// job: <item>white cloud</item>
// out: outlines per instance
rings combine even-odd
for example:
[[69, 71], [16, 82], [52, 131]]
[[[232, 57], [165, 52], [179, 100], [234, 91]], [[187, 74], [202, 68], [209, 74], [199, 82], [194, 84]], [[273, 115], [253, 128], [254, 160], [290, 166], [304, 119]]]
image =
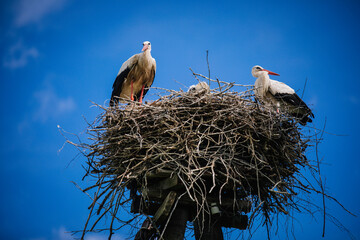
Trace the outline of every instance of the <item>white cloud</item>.
[[[108, 239], [108, 235], [93, 234], [89, 233], [91, 234], [87, 234], [85, 238], [87, 239], [85, 240], [106, 240]], [[117, 235], [113, 235], [112, 238], [114, 240], [123, 240], [126, 238], [123, 238]]]
[[9, 48], [8, 51], [3, 60], [3, 66], [7, 68], [14, 69], [26, 66], [30, 58], [37, 58], [39, 54], [38, 50], [34, 47], [25, 47], [22, 42], [23, 41], [18, 41], [18, 42]]
[[[69, 96], [65, 97], [61, 97], [55, 90], [53, 86], [51, 85], [50, 80], [45, 80], [44, 86], [42, 89], [35, 92], [33, 94], [32, 102], [35, 104], [31, 107], [35, 109], [29, 114], [26, 114], [22, 121], [18, 122], [17, 129], [19, 134], [27, 133], [31, 128], [32, 124], [38, 122], [45, 123], [49, 120], [54, 120], [58, 121], [59, 118], [70, 113], [76, 109], [76, 104], [73, 98]], [[52, 76], [49, 77], [52, 78]]]
[[[80, 234], [81, 237], [81, 233], [79, 233], [72, 235], [71, 231], [67, 230], [65, 227], [61, 226], [62, 227], [52, 229], [52, 233], [50, 237], [48, 238], [44, 237], [34, 238], [30, 238], [26, 240], [70, 240], [79, 239], [79, 234]], [[88, 233], [84, 236], [86, 240], [107, 240], [109, 236], [105, 233]], [[111, 235], [113, 240], [126, 240], [118, 234]]]
[[58, 229], [53, 229], [52, 232], [52, 240], [72, 240], [74, 239], [70, 232], [69, 231], [64, 228], [66, 227], [61, 227]]
[[37, 111], [34, 113], [33, 118], [34, 121], [46, 122], [49, 118], [57, 118], [65, 114], [72, 112], [76, 107], [75, 102], [72, 97], [59, 97], [52, 86], [48, 82], [43, 90], [41, 90], [34, 93], [34, 98], [36, 99], [38, 107]]
[[[60, 227], [60, 228], [52, 230], [52, 236], [51, 240], [70, 240], [77, 239], [78, 236], [76, 235], [72, 236], [70, 232], [71, 231], [69, 231], [63, 227]], [[106, 240], [108, 239], [108, 235], [105, 233], [87, 233], [85, 237], [86, 240]], [[112, 239], [115, 240], [123, 240], [125, 239], [121, 237], [117, 234], [116, 234], [112, 236]]]
[[92, 235], [88, 234], [86, 237], [87, 240], [104, 240], [109, 239], [105, 236], [93, 234]]
[[16, 9], [16, 13], [14, 22], [17, 27], [21, 27], [30, 24], [39, 22], [42, 18], [51, 13], [62, 9], [65, 4], [67, 0], [19, 0], [15, 7]]

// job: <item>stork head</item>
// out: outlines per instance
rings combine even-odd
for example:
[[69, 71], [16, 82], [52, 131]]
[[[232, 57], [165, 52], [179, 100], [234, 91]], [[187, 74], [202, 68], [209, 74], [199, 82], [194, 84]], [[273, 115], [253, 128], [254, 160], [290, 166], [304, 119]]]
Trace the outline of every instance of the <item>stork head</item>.
[[258, 65], [257, 65], [253, 67], [252, 70], [252, 75], [257, 78], [262, 74], [266, 73], [270, 75], [274, 75], [281, 76], [278, 74], [265, 69]]
[[143, 47], [142, 51], [145, 51], [143, 52], [148, 51], [150, 52], [151, 50], [151, 43], [149, 41], [145, 41], [144, 43], [143, 41]]

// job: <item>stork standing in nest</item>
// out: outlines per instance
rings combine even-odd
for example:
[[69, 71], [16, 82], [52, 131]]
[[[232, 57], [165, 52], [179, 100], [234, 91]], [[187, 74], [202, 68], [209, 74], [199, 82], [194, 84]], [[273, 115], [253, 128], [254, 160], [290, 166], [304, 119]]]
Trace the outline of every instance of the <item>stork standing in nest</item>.
[[120, 98], [130, 99], [133, 100], [138, 100], [141, 104], [143, 99], [153, 82], [155, 76], [156, 68], [156, 63], [155, 59], [151, 55], [151, 42], [145, 41], [143, 45], [142, 53], [136, 54], [131, 57], [126, 61], [122, 65], [120, 69], [113, 85], [113, 89], [110, 101], [110, 106], [113, 106], [119, 102]]
[[280, 108], [284, 108], [293, 116], [299, 120], [300, 124], [304, 125], [308, 122], [312, 122], [312, 119], [310, 117], [314, 118], [314, 115], [310, 109], [296, 93], [293, 89], [284, 83], [270, 79], [269, 75], [275, 75], [279, 76], [279, 74], [270, 71], [265, 69], [257, 65], [252, 68], [252, 75], [256, 78], [255, 85], [255, 94], [256, 98], [268, 105], [275, 106], [278, 113]]

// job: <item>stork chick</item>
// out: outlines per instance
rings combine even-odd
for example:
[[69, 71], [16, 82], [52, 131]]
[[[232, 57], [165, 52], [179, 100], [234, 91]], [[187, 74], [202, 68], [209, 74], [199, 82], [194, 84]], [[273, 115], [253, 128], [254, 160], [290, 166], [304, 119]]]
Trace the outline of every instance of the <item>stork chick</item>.
[[188, 90], [188, 93], [193, 94], [204, 93], [208, 93], [210, 92], [210, 88], [208, 84], [205, 82], [199, 82], [199, 83], [195, 85], [191, 85]]

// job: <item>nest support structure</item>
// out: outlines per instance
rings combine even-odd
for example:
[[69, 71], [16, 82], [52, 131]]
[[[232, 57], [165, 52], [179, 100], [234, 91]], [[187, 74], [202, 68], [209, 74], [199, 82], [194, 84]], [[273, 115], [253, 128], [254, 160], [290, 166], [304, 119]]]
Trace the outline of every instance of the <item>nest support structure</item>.
[[[311, 139], [303, 135], [297, 121], [291, 117], [258, 104], [253, 98], [251, 89], [241, 92], [232, 91], [233, 84], [218, 82], [220, 87], [208, 93], [189, 94], [185, 92], [168, 90], [168, 94], [149, 104], [128, 103], [115, 108], [99, 107], [104, 110], [94, 123], [90, 124], [88, 131], [90, 143], [77, 145], [86, 150], [86, 175], [97, 181], [82, 191], [93, 192], [90, 214], [83, 233], [94, 230], [101, 218], [107, 215], [111, 215], [110, 236], [118, 229], [126, 225], [139, 226], [138, 218], [145, 215], [145, 223], [134, 239], [149, 239], [155, 236], [159, 239], [178, 239], [168, 234], [172, 234], [171, 218], [180, 218], [194, 222], [195, 234], [196, 239], [223, 239], [215, 236], [221, 227], [244, 229], [249, 228], [256, 217], [261, 216], [263, 222], [270, 226], [274, 215], [287, 214], [291, 210], [300, 208], [297, 198], [300, 191], [308, 192], [313, 190], [302, 183], [299, 173], [302, 168], [313, 168], [305, 156], [305, 152]], [[128, 211], [129, 206], [132, 218], [123, 220], [121, 211]], [[90, 225], [90, 219], [96, 219]]]

